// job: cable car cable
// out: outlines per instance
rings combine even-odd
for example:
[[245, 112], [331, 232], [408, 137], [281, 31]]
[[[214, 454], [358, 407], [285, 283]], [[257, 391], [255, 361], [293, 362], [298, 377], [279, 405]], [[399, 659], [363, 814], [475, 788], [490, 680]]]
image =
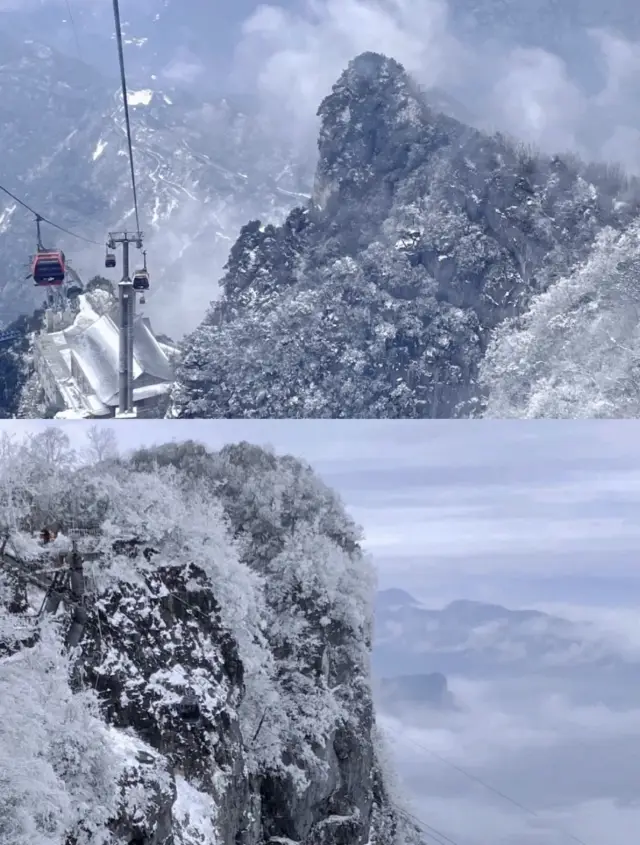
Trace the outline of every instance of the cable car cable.
[[102, 246], [103, 244], [97, 241], [87, 238], [59, 225], [35, 211], [32, 207], [18, 197], [2, 185], [0, 185], [0, 190], [6, 194], [12, 199], [42, 221], [62, 232], [73, 237], [91, 244]]
[[446, 842], [449, 845], [459, 845], [456, 841], [440, 831], [436, 828], [426, 823], [419, 817], [402, 807], [390, 801], [392, 807], [396, 812], [405, 822], [410, 821], [424, 833], [428, 832], [431, 837], [434, 838], [438, 845], [445, 845]]
[[121, 26], [119, 6], [119, 0], [113, 0], [113, 6], [116, 36], [118, 51], [125, 120], [128, 148], [133, 197], [137, 232], [140, 232], [139, 216], [133, 154], [127, 87], [125, 69]]
[[70, 0], [66, 0], [66, 5], [69, 21], [71, 25], [76, 45], [78, 57], [81, 61], [83, 60], [80, 42], [71, 8]]
[[[413, 745], [425, 751], [439, 761], [471, 780], [479, 784], [492, 793], [533, 817], [540, 818], [540, 814], [491, 785], [478, 776], [471, 773], [459, 766], [446, 759], [436, 752], [422, 744], [412, 739], [412, 745]], [[577, 843], [577, 845], [587, 845], [587, 843], [564, 828], [556, 826], [551, 826], [558, 832]]]
[[[420, 829], [423, 835], [427, 834], [434, 841], [435, 845], [460, 845], [456, 840], [440, 831], [406, 809], [391, 801], [389, 803], [399, 816], [404, 816], [405, 821], [410, 820], [414, 825]], [[206, 621], [207, 617], [200, 608], [190, 602], [186, 601], [174, 592], [169, 591], [171, 596], [186, 607], [191, 610], [198, 616]], [[263, 729], [263, 724], [267, 711], [265, 710], [260, 721], [260, 725], [254, 736], [254, 742], [259, 732]], [[264, 732], [276, 738], [280, 738], [274, 731], [266, 727]]]

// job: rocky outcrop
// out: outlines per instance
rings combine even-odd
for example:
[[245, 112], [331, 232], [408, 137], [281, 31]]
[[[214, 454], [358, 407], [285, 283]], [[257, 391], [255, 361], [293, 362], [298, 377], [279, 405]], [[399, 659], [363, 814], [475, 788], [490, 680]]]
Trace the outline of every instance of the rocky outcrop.
[[[333, 493], [302, 463], [243, 443], [214, 454], [195, 444], [171, 444], [102, 465], [100, 491], [85, 468], [57, 480], [82, 500], [85, 514], [93, 513], [101, 526], [91, 540], [95, 561], [85, 567], [88, 622], [80, 645], [71, 656], [71, 695], [65, 680], [65, 663], [57, 656], [56, 697], [98, 702], [94, 716], [81, 710], [70, 723], [73, 734], [82, 738], [90, 786], [69, 784], [68, 759], [58, 760], [56, 748], [43, 752], [58, 773], [61, 806], [67, 801], [66, 790], [90, 790], [97, 808], [83, 814], [80, 798], [71, 798], [81, 808], [63, 845], [262, 845], [286, 841], [311, 845], [394, 845], [400, 821], [378, 751], [369, 670], [372, 576], [359, 548], [358, 533]], [[29, 617], [29, 604], [9, 608], [15, 594], [9, 579], [2, 589], [6, 608], [0, 608], [0, 642], [13, 631], [11, 658], [21, 672], [50, 671], [39, 663], [33, 670], [22, 658], [35, 643], [17, 639], [10, 620]], [[37, 543], [25, 533], [15, 547], [42, 556]], [[42, 640], [35, 646], [49, 656], [56, 643]], [[61, 637], [68, 628], [67, 611], [59, 615]], [[63, 522], [65, 495], [54, 496]], [[154, 492], [170, 503], [166, 511], [158, 499], [151, 514]]]

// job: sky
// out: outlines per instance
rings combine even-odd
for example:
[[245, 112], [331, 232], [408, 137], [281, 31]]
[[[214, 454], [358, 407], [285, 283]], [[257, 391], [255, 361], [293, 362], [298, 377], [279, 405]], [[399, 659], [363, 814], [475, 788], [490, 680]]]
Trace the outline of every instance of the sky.
[[[352, 516], [365, 530], [365, 545], [378, 566], [380, 587], [401, 587], [433, 606], [461, 597], [521, 606], [564, 605], [607, 608], [635, 605], [640, 572], [640, 423], [629, 421], [433, 421], [155, 420], [140, 422], [106, 421], [97, 424], [114, 428], [121, 450], [173, 440], [195, 439], [213, 448], [243, 439], [296, 455], [310, 462], [329, 485], [337, 489]], [[48, 425], [57, 425], [69, 433], [76, 448], [83, 448], [88, 425], [84, 423], [35, 421], [2, 421], [0, 429], [32, 433]]]

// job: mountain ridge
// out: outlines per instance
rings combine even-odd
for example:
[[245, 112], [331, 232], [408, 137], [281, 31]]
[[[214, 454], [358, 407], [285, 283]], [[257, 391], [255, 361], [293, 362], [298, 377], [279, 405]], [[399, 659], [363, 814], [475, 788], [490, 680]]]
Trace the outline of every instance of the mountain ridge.
[[481, 412], [484, 397], [477, 373], [491, 332], [506, 319], [522, 314], [532, 297], [587, 257], [599, 232], [609, 225], [623, 231], [640, 212], [640, 187], [611, 168], [586, 165], [570, 158], [536, 156], [499, 135], [490, 137], [428, 107], [422, 92], [397, 61], [368, 52], [353, 60], [320, 106], [319, 157], [312, 200], [306, 207], [294, 209], [281, 227], [254, 221], [244, 226], [231, 251], [222, 282], [222, 296], [188, 340], [188, 348], [179, 370], [172, 415], [185, 418], [201, 416], [437, 417], [462, 416]]
[[559, 675], [573, 673], [577, 678], [582, 671], [598, 669], [619, 672], [630, 678], [637, 676], [639, 663], [632, 653], [621, 652], [616, 639], [592, 622], [571, 620], [538, 610], [526, 609], [511, 610], [501, 605], [471, 600], [455, 600], [436, 610], [418, 602], [400, 604], [394, 594], [388, 595], [383, 591], [376, 596], [376, 631], [373, 664], [377, 673], [382, 675], [442, 672], [446, 677], [456, 674], [482, 678], [518, 671], [530, 674], [534, 669], [542, 674]]

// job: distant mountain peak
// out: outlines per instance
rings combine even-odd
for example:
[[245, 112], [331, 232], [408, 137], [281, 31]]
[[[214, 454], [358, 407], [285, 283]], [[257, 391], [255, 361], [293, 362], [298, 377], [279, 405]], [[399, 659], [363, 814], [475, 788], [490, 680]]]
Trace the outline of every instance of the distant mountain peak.
[[368, 83], [373, 82], [377, 83], [384, 80], [396, 80], [408, 85], [409, 79], [403, 66], [397, 61], [382, 54], [370, 51], [365, 51], [352, 59], [338, 81], [337, 86], [344, 80], [348, 83]]
[[[367, 52], [361, 54], [351, 61], [317, 111], [321, 121], [318, 145], [319, 157], [313, 201], [323, 209], [333, 202], [340, 203], [361, 195], [362, 187], [368, 180], [379, 180], [382, 173], [394, 171], [404, 163], [399, 160], [424, 133], [425, 118], [430, 118], [431, 114], [425, 99], [399, 62], [377, 53]], [[392, 142], [400, 133], [407, 142], [403, 146]]]
[[409, 607], [410, 606], [417, 607], [421, 606], [421, 603], [403, 589], [395, 588], [389, 588], [378, 592], [377, 600], [387, 605], [396, 605]]
[[466, 599], [459, 599], [451, 602], [442, 610], [443, 614], [460, 617], [473, 624], [480, 624], [501, 619], [527, 619], [535, 617], [543, 617], [548, 615], [539, 611], [531, 610], [512, 610], [501, 605]]
[[444, 609], [454, 611], [476, 610], [481, 608], [488, 611], [490, 610], [497, 611], [502, 613], [511, 611], [501, 605], [470, 599], [457, 599], [447, 604]]

